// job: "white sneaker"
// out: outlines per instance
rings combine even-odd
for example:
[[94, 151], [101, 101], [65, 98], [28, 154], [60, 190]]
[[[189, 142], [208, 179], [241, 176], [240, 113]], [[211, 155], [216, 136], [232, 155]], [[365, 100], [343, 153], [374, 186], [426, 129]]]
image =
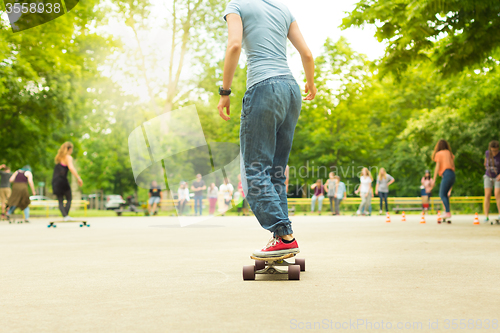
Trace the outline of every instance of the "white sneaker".
[[65, 217], [64, 216], [64, 221], [67, 222], [75, 221], [75, 219], [69, 216], [69, 215]]
[[70, 216], [65, 216], [63, 219], [64, 223], [65, 222], [69, 221], [68, 218]]

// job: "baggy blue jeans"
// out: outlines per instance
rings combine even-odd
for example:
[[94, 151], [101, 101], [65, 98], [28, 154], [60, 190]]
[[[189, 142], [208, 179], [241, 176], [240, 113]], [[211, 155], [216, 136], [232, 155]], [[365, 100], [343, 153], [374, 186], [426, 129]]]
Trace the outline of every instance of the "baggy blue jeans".
[[442, 200], [445, 207], [446, 212], [449, 213], [450, 211], [450, 204], [448, 194], [449, 191], [452, 187], [455, 182], [456, 178], [455, 172], [451, 169], [447, 169], [443, 172], [442, 176], [442, 180], [441, 182], [439, 194], [441, 199]]
[[247, 90], [243, 99], [240, 133], [241, 167], [242, 183], [248, 202], [262, 227], [272, 232], [274, 236], [281, 236], [294, 233], [288, 215], [288, 208], [285, 182], [286, 178], [285, 171], [292, 145], [295, 128], [300, 114], [302, 102], [301, 91], [293, 76], [285, 75], [270, 78], [256, 84]]

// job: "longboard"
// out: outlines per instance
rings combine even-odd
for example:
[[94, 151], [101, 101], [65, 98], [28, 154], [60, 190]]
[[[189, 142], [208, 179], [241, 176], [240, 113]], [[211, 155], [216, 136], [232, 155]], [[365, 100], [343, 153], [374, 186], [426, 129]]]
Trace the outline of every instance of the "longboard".
[[494, 223], [494, 222], [498, 225], [500, 225], [500, 219], [493, 219], [495, 220], [491, 220], [491, 225], [495, 224]]
[[75, 220], [73, 221], [51, 221], [47, 227], [49, 228], [51, 227], [55, 228], [58, 226], [54, 223], [80, 223], [80, 227], [85, 227], [83, 226], [90, 227], [90, 224], [87, 224], [87, 221], [79, 220]]
[[[289, 262], [284, 259], [295, 257], [296, 254], [286, 254], [286, 255], [277, 257], [263, 258], [252, 256], [249, 257], [255, 261], [255, 265], [247, 266], [243, 266], [243, 280], [255, 280], [255, 274], [287, 274], [289, 280], [300, 280], [300, 272], [305, 270], [305, 259], [295, 259], [294, 263]], [[278, 268], [280, 266], [288, 266], [287, 270]]]
[[447, 218], [443, 218], [442, 221], [443, 225], [445, 223], [451, 224], [452, 223], [451, 219]]
[[24, 219], [24, 215], [18, 214], [11, 214], [10, 216], [6, 216], [5, 220], [12, 224], [18, 223], [29, 223], [29, 221], [25, 221]]

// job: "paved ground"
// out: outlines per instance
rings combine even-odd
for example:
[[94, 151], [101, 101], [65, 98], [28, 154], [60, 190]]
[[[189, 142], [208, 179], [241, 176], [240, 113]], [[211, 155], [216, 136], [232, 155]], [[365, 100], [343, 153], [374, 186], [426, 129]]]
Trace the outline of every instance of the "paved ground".
[[323, 217], [300, 216], [294, 218], [294, 230], [302, 250], [300, 257], [306, 258], [306, 270], [298, 281], [257, 277], [261, 281], [242, 281], [241, 266], [252, 264], [249, 255], [252, 249], [265, 245], [270, 235], [260, 228], [253, 217], [220, 217], [181, 229], [174, 218], [93, 218], [90, 228], [81, 228], [76, 224], [61, 224], [55, 229], [47, 229], [45, 220], [34, 220], [28, 225], [11, 225], [0, 222], [0, 332], [282, 332], [315, 327], [319, 331], [381, 331], [391, 325], [394, 331], [429, 332], [429, 320], [434, 327], [433, 332], [449, 332], [454, 319], [465, 319], [469, 328], [456, 331], [473, 331], [479, 321], [491, 331], [500, 318], [500, 226], [473, 225], [471, 216], [456, 217], [451, 225], [437, 225], [434, 217], [428, 217], [425, 225], [419, 224], [419, 216], [414, 215], [405, 222], [394, 216], [392, 224], [385, 223], [385, 217]]

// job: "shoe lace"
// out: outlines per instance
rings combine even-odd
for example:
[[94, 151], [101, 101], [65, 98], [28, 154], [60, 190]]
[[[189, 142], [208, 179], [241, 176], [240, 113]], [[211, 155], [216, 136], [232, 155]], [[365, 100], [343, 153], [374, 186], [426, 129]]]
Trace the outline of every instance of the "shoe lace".
[[268, 248], [274, 246], [279, 242], [280, 238], [278, 237], [272, 237], [269, 241], [265, 248], [267, 249]]

